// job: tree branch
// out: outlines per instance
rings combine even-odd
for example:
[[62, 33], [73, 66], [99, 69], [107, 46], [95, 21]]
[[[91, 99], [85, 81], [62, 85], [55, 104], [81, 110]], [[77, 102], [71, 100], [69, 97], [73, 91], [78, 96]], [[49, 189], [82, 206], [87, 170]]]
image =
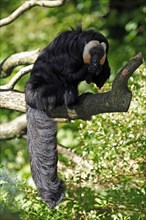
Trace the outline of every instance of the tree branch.
[[19, 92], [14, 90], [10, 91], [1, 91], [0, 94], [0, 108], [5, 109], [13, 110], [21, 112], [25, 112], [26, 111], [25, 102], [25, 98], [24, 93]]
[[21, 78], [32, 70], [33, 64], [28, 66], [27, 66], [23, 68], [18, 72], [14, 75], [14, 76], [8, 83], [8, 84], [0, 86], [0, 90], [6, 90], [4, 91], [13, 89], [16, 84]]
[[41, 1], [37, 0], [30, 0], [32, 1], [27, 1], [18, 8], [9, 16], [1, 20], [0, 21], [0, 27], [7, 25], [11, 23], [15, 20], [21, 15], [25, 12], [33, 7], [37, 6], [44, 7], [57, 7], [62, 6], [65, 1], [63, 0], [49, 0], [51, 1], [47, 0], [46, 1], [40, 0]]
[[70, 149], [66, 149], [65, 147], [58, 145], [57, 146], [58, 152], [65, 156], [67, 158], [75, 164], [77, 165], [81, 164], [79, 165], [82, 166], [86, 169], [91, 169], [89, 170], [93, 169], [93, 163], [92, 161], [88, 161], [81, 159], [83, 158], [79, 156]]
[[[128, 80], [129, 78], [132, 74], [142, 63], [142, 55], [143, 54], [139, 53], [120, 70], [115, 78], [114, 82], [113, 83], [112, 90], [108, 92], [94, 95], [92, 94], [88, 94], [84, 99], [82, 103], [76, 106], [72, 109], [67, 110], [65, 106], [57, 107], [51, 112], [51, 116], [54, 118], [62, 118], [77, 119], [81, 119], [85, 120], [90, 119], [91, 116], [94, 115], [101, 113], [110, 112], [126, 112], [128, 109], [131, 101], [132, 95], [131, 91], [128, 88]], [[1, 91], [1, 99], [0, 108], [2, 108], [14, 110], [22, 112], [25, 112], [26, 110], [25, 98], [24, 94], [17, 91]]]
[[6, 77], [10, 75], [14, 68], [20, 65], [33, 64], [37, 58], [40, 51], [40, 49], [38, 49], [36, 50], [30, 51], [18, 53], [12, 55], [5, 59], [0, 65], [0, 70], [1, 78], [2, 78]]
[[15, 138], [16, 137], [20, 137], [25, 134], [26, 134], [26, 124], [27, 126], [26, 118], [26, 114], [25, 114], [23, 115], [22, 115], [18, 117], [12, 121], [7, 123], [2, 124], [1, 127], [0, 136], [0, 140], [7, 139]]
[[[26, 134], [26, 127], [27, 125], [26, 114], [23, 114], [10, 122], [6, 123], [3, 123], [1, 127], [0, 137], [0, 141], [1, 140], [16, 138], [20, 138], [24, 135]], [[72, 161], [73, 163], [77, 165], [79, 164], [85, 168], [87, 169], [91, 169], [93, 168], [91, 160], [90, 162], [88, 162], [84, 160], [79, 156], [77, 155], [71, 150], [59, 145], [57, 145], [58, 152], [60, 153]]]
[[[1, 124], [0, 135], [0, 140], [4, 140], [16, 138], [16, 137], [19, 138], [26, 134], [26, 132], [27, 128], [26, 130], [27, 125], [26, 114], [24, 114], [11, 121], [6, 123]], [[55, 121], [61, 123], [67, 122], [67, 120], [65, 119], [61, 119], [55, 118]]]

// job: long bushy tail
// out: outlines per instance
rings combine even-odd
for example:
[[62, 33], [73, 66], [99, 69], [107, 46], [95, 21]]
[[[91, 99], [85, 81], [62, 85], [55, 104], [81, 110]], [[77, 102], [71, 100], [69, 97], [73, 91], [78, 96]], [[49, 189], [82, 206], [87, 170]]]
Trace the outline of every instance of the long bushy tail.
[[34, 109], [28, 106], [27, 115], [27, 129], [28, 141], [30, 161], [32, 174], [35, 183], [39, 191], [41, 197], [48, 205], [49, 203], [50, 208], [53, 208], [60, 203], [64, 195], [65, 191], [63, 182], [57, 177], [57, 167], [58, 155], [56, 147], [56, 125], [53, 119], [48, 117], [46, 113], [43, 112], [36, 109]]

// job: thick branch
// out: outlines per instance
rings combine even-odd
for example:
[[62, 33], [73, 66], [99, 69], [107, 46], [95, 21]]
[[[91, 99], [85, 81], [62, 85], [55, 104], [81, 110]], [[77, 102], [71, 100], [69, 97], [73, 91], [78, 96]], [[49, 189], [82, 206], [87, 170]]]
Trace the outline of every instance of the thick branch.
[[[71, 110], [67, 110], [65, 106], [58, 107], [54, 109], [51, 113], [51, 116], [55, 118], [60, 118], [81, 119], [85, 120], [90, 118], [93, 114], [94, 115], [101, 113], [110, 112], [124, 112], [128, 110], [131, 100], [132, 96], [131, 92], [128, 88], [128, 80], [129, 78], [132, 74], [142, 63], [142, 54], [140, 53], [130, 61], [120, 70], [115, 79], [113, 83], [112, 90], [108, 92], [105, 93], [92, 95], [92, 94], [87, 95], [83, 101], [80, 105], [76, 106]], [[24, 94], [16, 91], [2, 91], [1, 94], [1, 102], [0, 107], [2, 108], [14, 110], [22, 112], [26, 112], [25, 99]]]
[[62, 6], [64, 2], [64, 0], [52, 0], [48, 1], [50, 0], [45, 1], [41, 0], [40, 1], [36, 0], [30, 0], [32, 1], [27, 1], [18, 8], [9, 16], [1, 20], [0, 21], [0, 27], [3, 26], [7, 25], [13, 22], [17, 18], [25, 12], [35, 6], [48, 7], [55, 7]]
[[20, 65], [26, 65], [33, 64], [37, 58], [40, 51], [40, 49], [37, 49], [37, 50], [18, 53], [12, 55], [5, 59], [0, 65], [0, 70], [1, 78], [2, 78], [6, 77], [10, 75], [14, 68]]
[[13, 110], [21, 112], [25, 112], [26, 111], [25, 102], [25, 98], [24, 93], [21, 93], [17, 91], [1, 91], [0, 94], [0, 108], [5, 109]]

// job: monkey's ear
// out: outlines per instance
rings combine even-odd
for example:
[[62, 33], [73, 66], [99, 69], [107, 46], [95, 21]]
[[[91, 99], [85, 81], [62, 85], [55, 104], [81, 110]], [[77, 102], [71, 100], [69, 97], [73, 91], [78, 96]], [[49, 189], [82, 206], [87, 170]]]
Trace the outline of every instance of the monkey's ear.
[[101, 44], [104, 50], [104, 56], [100, 59], [100, 63], [102, 66], [105, 62], [106, 56], [106, 49], [107, 47], [105, 43], [103, 41]]
[[104, 50], [104, 52], [106, 52], [106, 48], [107, 48], [106, 44], [103, 42], [101, 42], [101, 44]]
[[96, 47], [100, 44], [100, 42], [95, 40], [91, 40], [93, 41], [89, 41], [85, 46], [83, 52], [83, 59], [85, 64], [89, 64], [91, 59], [91, 56], [89, 52], [91, 48]]

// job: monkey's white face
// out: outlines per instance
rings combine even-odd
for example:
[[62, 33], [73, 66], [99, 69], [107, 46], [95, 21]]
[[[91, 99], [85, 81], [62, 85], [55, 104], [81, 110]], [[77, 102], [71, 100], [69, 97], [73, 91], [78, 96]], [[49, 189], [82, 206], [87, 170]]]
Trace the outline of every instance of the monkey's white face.
[[[100, 43], [99, 41], [93, 40], [89, 42], [85, 45], [83, 52], [83, 60], [85, 64], [91, 64], [91, 62], [93, 62], [94, 59], [94, 63], [102, 65], [104, 64], [106, 57], [106, 44], [103, 42]], [[96, 58], [97, 56], [97, 60], [95, 60]]]

